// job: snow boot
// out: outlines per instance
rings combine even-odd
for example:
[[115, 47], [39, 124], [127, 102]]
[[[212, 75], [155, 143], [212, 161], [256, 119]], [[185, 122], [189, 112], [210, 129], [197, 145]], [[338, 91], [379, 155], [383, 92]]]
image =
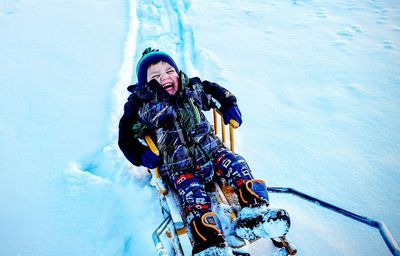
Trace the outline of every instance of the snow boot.
[[213, 212], [209, 212], [204, 214], [199, 218], [193, 219], [190, 223], [191, 232], [194, 240], [194, 244], [192, 254], [196, 256], [211, 255], [222, 256], [231, 255], [229, 246], [228, 248], [226, 242], [221, 231], [221, 225], [217, 215]]
[[265, 205], [268, 206], [269, 204], [269, 200], [267, 188], [264, 181], [262, 180], [256, 180], [252, 179], [254, 180], [248, 180], [243, 183], [236, 192], [238, 195], [240, 205], [242, 208], [247, 207], [256, 207], [261, 205]]
[[269, 203], [267, 188], [264, 181], [260, 180], [248, 180], [241, 186], [239, 188], [237, 192], [239, 196], [239, 202], [242, 208], [240, 211], [236, 220], [235, 235], [243, 239], [250, 240], [254, 240], [260, 237], [267, 238], [267, 237], [274, 238], [283, 236], [288, 232], [290, 225], [290, 219], [288, 213], [282, 209], [274, 209], [268, 207]]

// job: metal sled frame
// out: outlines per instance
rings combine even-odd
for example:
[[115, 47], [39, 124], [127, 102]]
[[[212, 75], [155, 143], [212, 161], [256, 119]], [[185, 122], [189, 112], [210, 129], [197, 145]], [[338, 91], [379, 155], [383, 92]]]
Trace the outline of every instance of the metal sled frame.
[[191, 255], [184, 252], [191, 252], [192, 246], [185, 225], [180, 212], [175, 208], [170, 207], [171, 205], [175, 205], [176, 200], [173, 193], [169, 192], [165, 194], [160, 194], [160, 202], [162, 206], [163, 211], [164, 219], [157, 229], [153, 233], [152, 238], [159, 256], [169, 256], [168, 251], [163, 244], [161, 239], [161, 235], [165, 233], [168, 239], [171, 239], [176, 255], [180, 256], [187, 255]]
[[[396, 256], [400, 256], [400, 247], [389, 229], [383, 221], [373, 219], [353, 213], [344, 209], [294, 189], [286, 187], [268, 187], [268, 191], [272, 193], [276, 193], [291, 194], [305, 200], [313, 203], [317, 205], [328, 209], [379, 230], [381, 236], [391, 253]], [[183, 247], [191, 246], [191, 244], [182, 218], [179, 213], [173, 212], [164, 212], [165, 218], [156, 230], [154, 231], [152, 236], [155, 247], [159, 256], [168, 256], [168, 252], [162, 243], [160, 237], [165, 231], [173, 232], [180, 241], [173, 241], [178, 244], [178, 250], [177, 255], [185, 255]], [[230, 143], [229, 147], [231, 151], [234, 151], [234, 136], [233, 129], [238, 127], [237, 123], [230, 122], [229, 129]], [[159, 190], [167, 204], [173, 204], [175, 203], [171, 197], [171, 193], [168, 193], [161, 185], [157, 185]], [[221, 114], [220, 117], [222, 143], [226, 146], [226, 140], [225, 127], [222, 116]], [[214, 130], [217, 135], [218, 133], [218, 122], [217, 111], [213, 110], [214, 126]], [[158, 151], [153, 142], [149, 138], [145, 140], [153, 151]], [[170, 224], [172, 220], [173, 230], [167, 230], [167, 228]], [[218, 192], [224, 196], [220, 189]], [[155, 175], [159, 175], [156, 172]]]

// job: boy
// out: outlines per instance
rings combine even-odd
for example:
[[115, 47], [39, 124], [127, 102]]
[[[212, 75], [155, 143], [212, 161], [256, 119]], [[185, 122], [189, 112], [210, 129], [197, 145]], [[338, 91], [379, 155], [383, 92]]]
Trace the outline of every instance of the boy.
[[[208, 255], [207, 250], [223, 249], [226, 245], [225, 239], [222, 234], [219, 220], [216, 214], [211, 211], [210, 200], [205, 190], [205, 184], [214, 179], [229, 185], [233, 187], [238, 196], [242, 209], [237, 219], [235, 232], [236, 236], [246, 239], [254, 239], [260, 236], [267, 237], [277, 237], [286, 234], [291, 224], [287, 212], [283, 210], [274, 211], [266, 207], [269, 205], [267, 189], [264, 181], [255, 180], [245, 160], [239, 155], [227, 150], [216, 136], [202, 111], [207, 111], [218, 106], [226, 124], [232, 119], [242, 124], [242, 117], [234, 95], [224, 88], [215, 83], [203, 81], [196, 77], [188, 78], [177, 66], [173, 59], [164, 52], [147, 48], [138, 63], [136, 70], [138, 83], [127, 88], [132, 93], [124, 107], [124, 112], [119, 125], [119, 145], [126, 158], [135, 165], [151, 168], [159, 167], [160, 174], [171, 183], [180, 196], [195, 243], [193, 250], [193, 255]], [[146, 145], [141, 143], [146, 135], [151, 135], [162, 155], [157, 157]], [[271, 225], [278, 222], [284, 224], [281, 232], [272, 234]]]

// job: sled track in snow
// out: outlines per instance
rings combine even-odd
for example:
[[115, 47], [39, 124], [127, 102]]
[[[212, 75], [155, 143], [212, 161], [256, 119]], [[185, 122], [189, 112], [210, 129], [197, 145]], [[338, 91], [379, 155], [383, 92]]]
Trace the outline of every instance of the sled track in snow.
[[137, 11], [138, 23], [137, 27], [138, 33], [136, 44], [136, 54], [131, 58], [137, 61], [140, 59], [142, 51], [148, 47], [152, 47], [170, 53], [177, 62], [179, 68], [186, 72], [191, 76], [195, 76], [198, 74], [207, 74], [207, 78], [225, 82], [225, 79], [221, 73], [222, 68], [214, 57], [205, 49], [196, 48], [194, 31], [187, 19], [187, 14], [191, 5], [191, 0], [142, 0], [136, 4]]
[[139, 60], [142, 51], [149, 46], [158, 49], [171, 53], [174, 56], [179, 56], [179, 60], [180, 66], [183, 70], [187, 70], [193, 67], [193, 63], [196, 57], [196, 51], [194, 48], [194, 35], [191, 27], [186, 24], [184, 14], [188, 9], [190, 5], [190, 1], [184, 0], [164, 0], [160, 1], [152, 0], [144, 0], [137, 3], [138, 23], [138, 31], [136, 55], [134, 59]]

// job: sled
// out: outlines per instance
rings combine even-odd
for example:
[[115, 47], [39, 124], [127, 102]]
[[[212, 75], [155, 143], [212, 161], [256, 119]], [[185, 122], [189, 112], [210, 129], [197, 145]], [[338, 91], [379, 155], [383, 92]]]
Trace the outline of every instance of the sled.
[[[179, 195], [170, 186], [167, 181], [164, 181], [160, 175], [157, 168], [148, 170], [152, 175], [151, 185], [157, 188], [162, 212], [164, 219], [158, 228], [153, 233], [153, 239], [158, 255], [168, 256], [177, 255], [192, 255], [193, 241], [189, 226], [186, 220], [185, 215], [181, 206]], [[238, 238], [233, 235], [233, 223], [240, 208], [238, 198], [232, 187], [228, 185], [219, 185], [216, 181], [212, 181], [206, 185], [206, 190], [211, 202], [213, 212], [217, 213], [222, 225], [222, 231], [228, 243], [233, 250], [233, 255], [241, 255], [245, 256], [250, 254], [240, 248], [256, 241], [245, 241]], [[221, 140], [225, 148], [227, 148], [234, 153], [234, 130], [240, 125], [234, 120], [230, 120], [229, 125], [229, 144], [226, 135], [226, 128], [222, 116], [215, 108], [213, 111], [213, 129], [215, 133]], [[271, 241], [277, 247], [285, 247], [291, 256], [296, 253], [296, 249], [291, 246], [284, 236]], [[149, 135], [144, 139], [154, 154], [159, 155], [159, 151]]]
[[[158, 172], [158, 169], [149, 170], [152, 174], [152, 185], [156, 187], [159, 193], [159, 198], [164, 220], [153, 233], [152, 237], [158, 255], [161, 256], [182, 256], [192, 255], [193, 242], [188, 224], [185, 220], [185, 216], [180, 205], [180, 200], [177, 194], [163, 181]], [[400, 248], [392, 233], [383, 221], [359, 215], [292, 188], [284, 187], [268, 187], [268, 192], [273, 193], [277, 193], [290, 194], [299, 198], [305, 200], [354, 220], [362, 223], [377, 229], [392, 255], [396, 256], [400, 256]], [[227, 230], [226, 220], [228, 219], [228, 223], [235, 219], [237, 211], [240, 209], [237, 197], [232, 188], [226, 185], [220, 187], [216, 182], [212, 182], [208, 187], [208, 194], [212, 203], [212, 210], [217, 213], [222, 223], [224, 236], [231, 231]], [[225, 126], [221, 115], [215, 110], [213, 110], [214, 131], [221, 139], [225, 147], [234, 152], [234, 134], [233, 129], [238, 127], [237, 123], [230, 122], [229, 129], [229, 146], [227, 142]], [[278, 239], [271, 239], [274, 246], [278, 248], [285, 248], [287, 255], [292, 255], [296, 254], [297, 250], [287, 239], [284, 235]], [[152, 141], [150, 136], [146, 136], [146, 142], [155, 154], [159, 154], [157, 147]], [[251, 255], [244, 251], [239, 248], [245, 245], [241, 244], [233, 251], [233, 255]], [[220, 115], [220, 124], [221, 132], [219, 132], [218, 119], [218, 115]], [[246, 241], [246, 245], [257, 241]]]

